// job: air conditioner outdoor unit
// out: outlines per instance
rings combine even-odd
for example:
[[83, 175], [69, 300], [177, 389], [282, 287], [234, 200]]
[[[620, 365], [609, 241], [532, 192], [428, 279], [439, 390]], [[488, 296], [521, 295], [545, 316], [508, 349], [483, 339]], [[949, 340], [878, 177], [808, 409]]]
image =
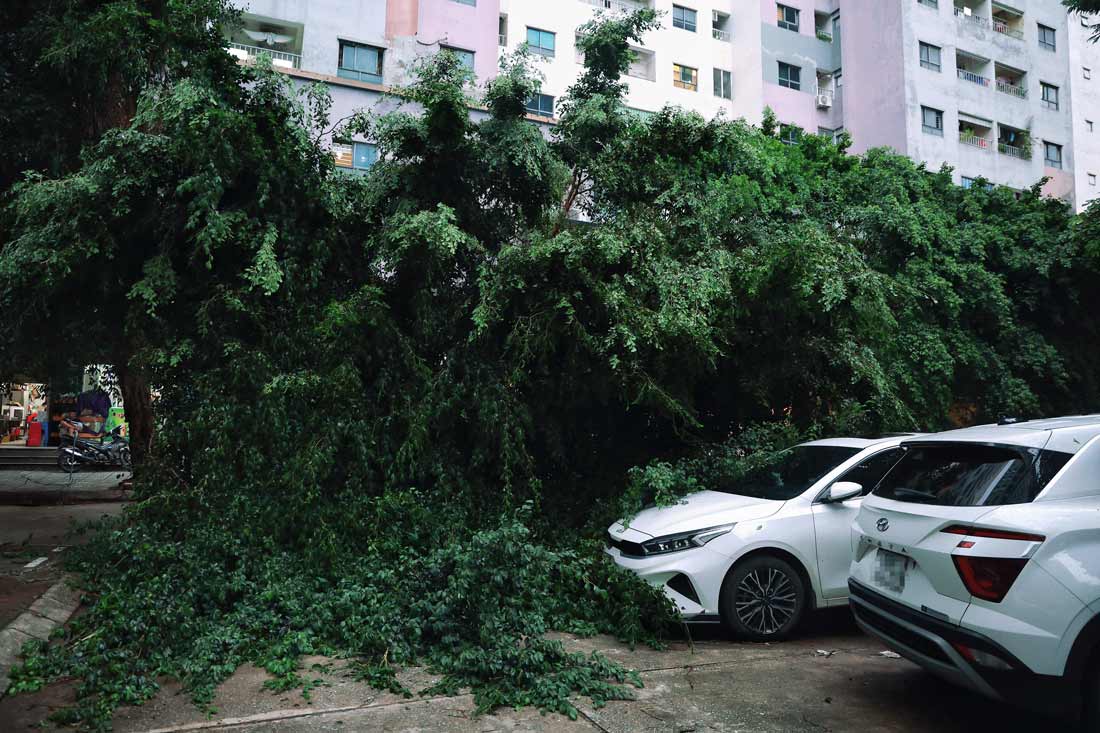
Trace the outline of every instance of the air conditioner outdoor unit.
[[822, 108], [830, 108], [832, 105], [832, 95], [820, 93], [816, 95], [816, 99], [817, 107]]

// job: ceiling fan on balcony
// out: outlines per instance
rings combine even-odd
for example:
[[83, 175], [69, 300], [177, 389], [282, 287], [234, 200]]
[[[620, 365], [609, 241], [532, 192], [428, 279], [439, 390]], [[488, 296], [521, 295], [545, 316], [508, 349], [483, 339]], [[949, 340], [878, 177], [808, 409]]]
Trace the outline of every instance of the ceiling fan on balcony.
[[246, 34], [257, 43], [263, 43], [270, 46], [285, 44], [294, 40], [294, 36], [287, 35], [269, 31], [263, 31], [247, 29], [243, 29]]

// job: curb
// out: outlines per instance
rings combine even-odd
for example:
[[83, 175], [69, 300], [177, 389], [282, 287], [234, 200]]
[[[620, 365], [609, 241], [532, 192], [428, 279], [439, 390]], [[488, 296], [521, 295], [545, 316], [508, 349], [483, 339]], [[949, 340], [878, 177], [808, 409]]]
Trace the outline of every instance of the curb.
[[107, 490], [70, 490], [66, 489], [34, 490], [0, 490], [0, 506], [33, 506], [86, 503], [112, 503], [129, 501], [132, 493], [126, 489], [118, 488]]
[[80, 604], [80, 592], [75, 590], [70, 586], [73, 576], [66, 574], [33, 603], [28, 610], [23, 613], [0, 632], [0, 699], [5, 695], [10, 685], [9, 673], [20, 654], [24, 644], [33, 639], [47, 641], [55, 628], [64, 624], [72, 615]]

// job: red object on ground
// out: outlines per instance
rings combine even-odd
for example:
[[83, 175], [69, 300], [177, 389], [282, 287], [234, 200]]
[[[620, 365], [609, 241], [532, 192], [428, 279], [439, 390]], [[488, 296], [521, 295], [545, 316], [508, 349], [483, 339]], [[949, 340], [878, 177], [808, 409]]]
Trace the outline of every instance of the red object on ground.
[[42, 447], [42, 423], [36, 422], [30, 422], [28, 425], [28, 432], [26, 445], [30, 447]]

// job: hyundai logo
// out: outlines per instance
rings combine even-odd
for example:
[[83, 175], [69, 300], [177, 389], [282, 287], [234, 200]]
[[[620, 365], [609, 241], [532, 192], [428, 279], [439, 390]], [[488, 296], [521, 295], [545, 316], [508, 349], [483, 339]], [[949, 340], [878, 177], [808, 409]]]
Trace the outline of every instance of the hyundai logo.
[[876, 524], [876, 528], [881, 532], [885, 532], [889, 527], [889, 522], [887, 518], [883, 517], [877, 520]]

